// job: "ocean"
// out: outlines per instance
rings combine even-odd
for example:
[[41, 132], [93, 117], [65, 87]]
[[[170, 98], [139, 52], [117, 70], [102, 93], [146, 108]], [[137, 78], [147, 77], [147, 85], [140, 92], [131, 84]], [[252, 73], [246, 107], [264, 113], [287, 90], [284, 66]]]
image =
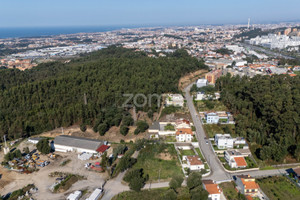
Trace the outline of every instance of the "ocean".
[[84, 33], [101, 32], [117, 30], [124, 28], [137, 28], [133, 26], [129, 27], [128, 25], [127, 27], [117, 26], [93, 26], [89, 27], [85, 26], [80, 26], [82, 27], [32, 27], [12, 28], [0, 28], [0, 38], [13, 38], [34, 37], [38, 37], [55, 35], [64, 34]]

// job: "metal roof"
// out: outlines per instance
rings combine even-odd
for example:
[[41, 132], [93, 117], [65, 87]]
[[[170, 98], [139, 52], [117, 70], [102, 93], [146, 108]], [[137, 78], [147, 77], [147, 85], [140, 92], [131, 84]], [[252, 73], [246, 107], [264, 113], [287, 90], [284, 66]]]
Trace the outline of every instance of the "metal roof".
[[54, 142], [55, 145], [61, 145], [71, 147], [86, 149], [91, 150], [96, 150], [100, 145], [104, 144], [104, 142], [99, 140], [89, 139], [87, 138], [77, 137], [65, 135], [63, 135], [55, 137]]

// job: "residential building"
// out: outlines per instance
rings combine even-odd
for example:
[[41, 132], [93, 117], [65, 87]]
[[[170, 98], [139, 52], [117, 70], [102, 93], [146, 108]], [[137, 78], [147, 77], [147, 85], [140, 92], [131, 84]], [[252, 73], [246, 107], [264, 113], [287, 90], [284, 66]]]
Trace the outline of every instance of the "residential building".
[[231, 168], [243, 168], [247, 167], [247, 163], [243, 155], [239, 152], [235, 150], [228, 150], [227, 152], [226, 150], [224, 154], [225, 158], [225, 159]]
[[193, 133], [191, 128], [179, 128], [178, 130], [177, 128], [176, 135], [176, 140], [179, 142], [191, 142], [193, 138]]
[[236, 176], [236, 182], [235, 180], [238, 189], [241, 193], [247, 196], [248, 195], [252, 197], [257, 197], [259, 188], [259, 185], [255, 182], [255, 178], [252, 177], [248, 175], [240, 175]]
[[216, 70], [211, 72], [210, 72], [205, 75], [205, 79], [210, 83], [215, 84], [216, 80], [222, 75], [222, 70]]
[[208, 82], [207, 79], [198, 79], [196, 83], [197, 87], [200, 88], [206, 86], [207, 86]]
[[89, 153], [93, 153], [98, 154], [97, 149], [106, 142], [98, 140], [91, 139], [79, 137], [70, 136], [66, 135], [61, 135], [54, 138], [54, 147], [55, 151], [66, 152], [73, 152], [82, 153], [84, 152]]
[[183, 156], [183, 160], [186, 160], [187, 164], [187, 166], [190, 170], [194, 171], [192, 170], [198, 170], [205, 169], [205, 167], [199, 156], [195, 155], [191, 155], [193, 156]]
[[166, 100], [166, 106], [176, 106], [183, 107], [184, 105], [184, 99], [182, 95], [180, 94], [168, 94]]
[[213, 180], [202, 180], [203, 186], [204, 189], [209, 193], [208, 198], [208, 199], [213, 200], [220, 200], [221, 196], [221, 192], [222, 192], [218, 185], [213, 182]]
[[207, 113], [206, 116], [206, 123], [211, 124], [217, 124], [219, 121], [219, 115], [217, 113], [211, 112], [212, 113]]
[[222, 149], [233, 148], [234, 140], [231, 136], [230, 134], [216, 134], [215, 137], [215, 142], [219, 149]]
[[293, 171], [294, 177], [298, 184], [299, 182], [300, 184], [300, 167], [296, 167], [298, 168], [293, 168]]

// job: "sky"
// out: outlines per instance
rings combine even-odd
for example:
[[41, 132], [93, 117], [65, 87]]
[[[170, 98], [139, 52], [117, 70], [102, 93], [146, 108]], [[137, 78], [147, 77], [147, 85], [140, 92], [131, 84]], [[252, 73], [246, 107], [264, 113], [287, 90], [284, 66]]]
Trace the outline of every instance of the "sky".
[[64, 26], [103, 26], [142, 25], [146, 26], [153, 25], [190, 25], [213, 24], [232, 24], [241, 23], [246, 24], [249, 17], [253, 23], [268, 23], [273, 22], [300, 21], [300, 0], [199, 0], [1, 0], [0, 5], [0, 27], [31, 27]]

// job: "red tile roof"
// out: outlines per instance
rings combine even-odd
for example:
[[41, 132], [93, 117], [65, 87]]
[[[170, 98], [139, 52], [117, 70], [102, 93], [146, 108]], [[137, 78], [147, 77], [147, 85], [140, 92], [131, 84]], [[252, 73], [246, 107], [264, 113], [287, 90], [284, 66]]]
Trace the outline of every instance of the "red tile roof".
[[221, 193], [220, 189], [219, 189], [217, 184], [204, 184], [205, 188], [209, 194], [220, 194]]
[[106, 151], [106, 150], [110, 147], [106, 145], [102, 145], [95, 151], [102, 153]]
[[190, 128], [180, 128], [182, 129], [177, 129], [176, 135], [185, 134], [189, 134], [193, 135], [192, 129]]
[[238, 167], [246, 167], [247, 166], [247, 162], [245, 161], [244, 157], [234, 157], [235, 162], [236, 162]]
[[202, 165], [203, 164], [199, 157], [200, 156], [193, 155], [195, 156], [187, 156], [187, 158], [190, 163], [190, 165]]

